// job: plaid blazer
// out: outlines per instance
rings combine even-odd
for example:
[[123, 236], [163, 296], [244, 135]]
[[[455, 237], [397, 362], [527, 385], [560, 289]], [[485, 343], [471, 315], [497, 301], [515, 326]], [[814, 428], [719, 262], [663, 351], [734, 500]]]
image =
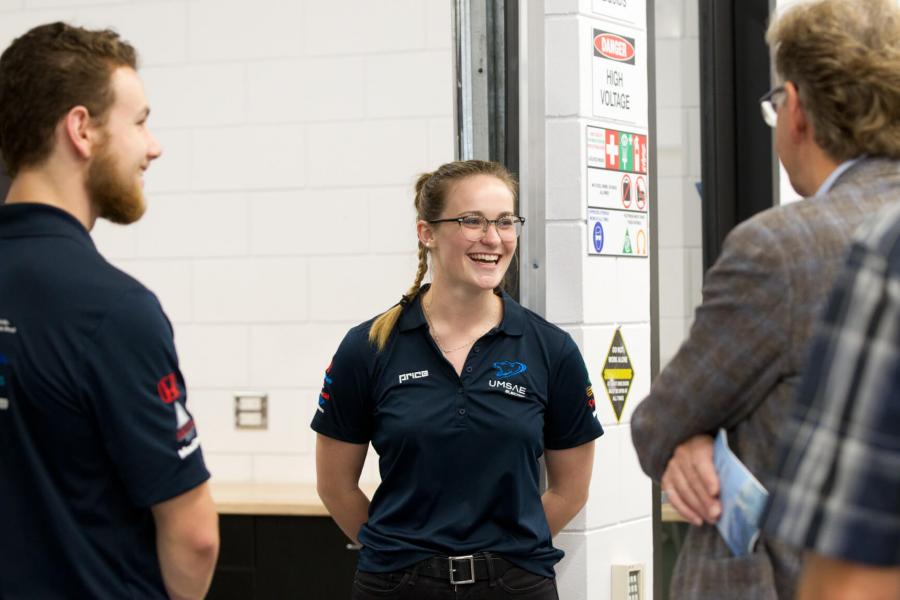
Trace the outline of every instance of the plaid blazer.
[[[730, 446], [767, 489], [772, 489], [780, 427], [788, 418], [806, 356], [811, 327], [829, 292], [857, 227], [886, 203], [900, 201], [900, 160], [862, 159], [842, 174], [827, 194], [765, 211], [738, 225], [726, 238], [721, 256], [705, 276], [703, 298], [687, 340], [652, 385], [649, 396], [637, 407], [632, 419], [632, 436], [643, 470], [658, 482], [676, 446], [693, 435], [727, 429]], [[800, 552], [761, 535], [756, 551], [748, 557], [734, 558], [713, 526], [691, 527], [677, 562], [671, 585], [672, 599], [793, 599], [800, 563]]]

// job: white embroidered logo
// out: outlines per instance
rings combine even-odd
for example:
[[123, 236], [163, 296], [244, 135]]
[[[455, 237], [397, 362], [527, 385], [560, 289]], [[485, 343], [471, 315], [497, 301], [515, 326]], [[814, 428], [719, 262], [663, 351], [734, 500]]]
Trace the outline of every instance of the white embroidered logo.
[[520, 398], [526, 398], [527, 391], [527, 387], [520, 385], [516, 385], [510, 382], [506, 381], [488, 380], [489, 387], [502, 389], [506, 394]]
[[17, 334], [17, 328], [12, 325], [10, 321], [6, 319], [0, 318], [0, 333]]
[[403, 374], [399, 375], [399, 383], [403, 383], [408, 380], [413, 379], [418, 379], [425, 378], [429, 376], [428, 370], [423, 370]]

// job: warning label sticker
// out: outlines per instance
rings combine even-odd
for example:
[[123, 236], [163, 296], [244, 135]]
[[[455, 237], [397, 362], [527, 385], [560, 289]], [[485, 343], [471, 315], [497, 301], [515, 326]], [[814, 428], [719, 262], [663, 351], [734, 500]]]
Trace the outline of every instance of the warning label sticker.
[[627, 132], [593, 126], [587, 126], [586, 136], [587, 154], [587, 168], [592, 169], [603, 169], [622, 172], [648, 174], [648, 147], [646, 135]]
[[648, 208], [648, 192], [649, 188], [646, 175], [627, 174], [599, 169], [588, 169], [588, 207], [646, 212]]
[[588, 254], [613, 256], [648, 257], [649, 208], [651, 191], [649, 185], [647, 139], [645, 135], [587, 125], [586, 134]]
[[638, 212], [592, 208], [588, 208], [588, 254], [600, 255], [643, 258], [648, 257], [648, 214], [644, 212]]
[[603, 368], [603, 379], [617, 422], [620, 422], [634, 377], [634, 370], [623, 339], [620, 328], [615, 330]]
[[615, 31], [593, 28], [591, 42], [593, 113], [595, 117], [622, 122], [641, 128], [646, 128], [648, 124], [647, 98], [648, 94], [646, 56], [646, 34], [642, 32], [634, 32], [627, 34], [622, 31]]

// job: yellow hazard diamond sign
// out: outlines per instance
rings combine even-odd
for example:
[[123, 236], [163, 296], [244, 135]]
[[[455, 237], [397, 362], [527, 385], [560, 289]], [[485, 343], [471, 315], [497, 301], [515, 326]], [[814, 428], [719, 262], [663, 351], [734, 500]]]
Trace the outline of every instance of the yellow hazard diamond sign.
[[633, 368], [620, 329], [616, 329], [603, 368], [603, 379], [617, 422], [620, 421], [634, 376]]

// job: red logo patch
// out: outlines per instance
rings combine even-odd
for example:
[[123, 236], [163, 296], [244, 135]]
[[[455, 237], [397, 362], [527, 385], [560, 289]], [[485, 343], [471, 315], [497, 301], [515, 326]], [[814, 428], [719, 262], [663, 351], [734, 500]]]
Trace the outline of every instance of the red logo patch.
[[174, 373], [170, 373], [161, 379], [156, 387], [160, 398], [165, 404], [170, 404], [181, 397], [181, 392], [178, 386], [176, 377]]
[[190, 420], [177, 430], [176, 435], [177, 441], [182, 442], [194, 429], [194, 424], [193, 420]]
[[621, 36], [610, 33], [601, 33], [594, 37], [594, 46], [597, 52], [604, 57], [613, 60], [621, 62], [628, 62], [632, 61], [635, 55], [635, 49], [632, 43], [627, 39]]

